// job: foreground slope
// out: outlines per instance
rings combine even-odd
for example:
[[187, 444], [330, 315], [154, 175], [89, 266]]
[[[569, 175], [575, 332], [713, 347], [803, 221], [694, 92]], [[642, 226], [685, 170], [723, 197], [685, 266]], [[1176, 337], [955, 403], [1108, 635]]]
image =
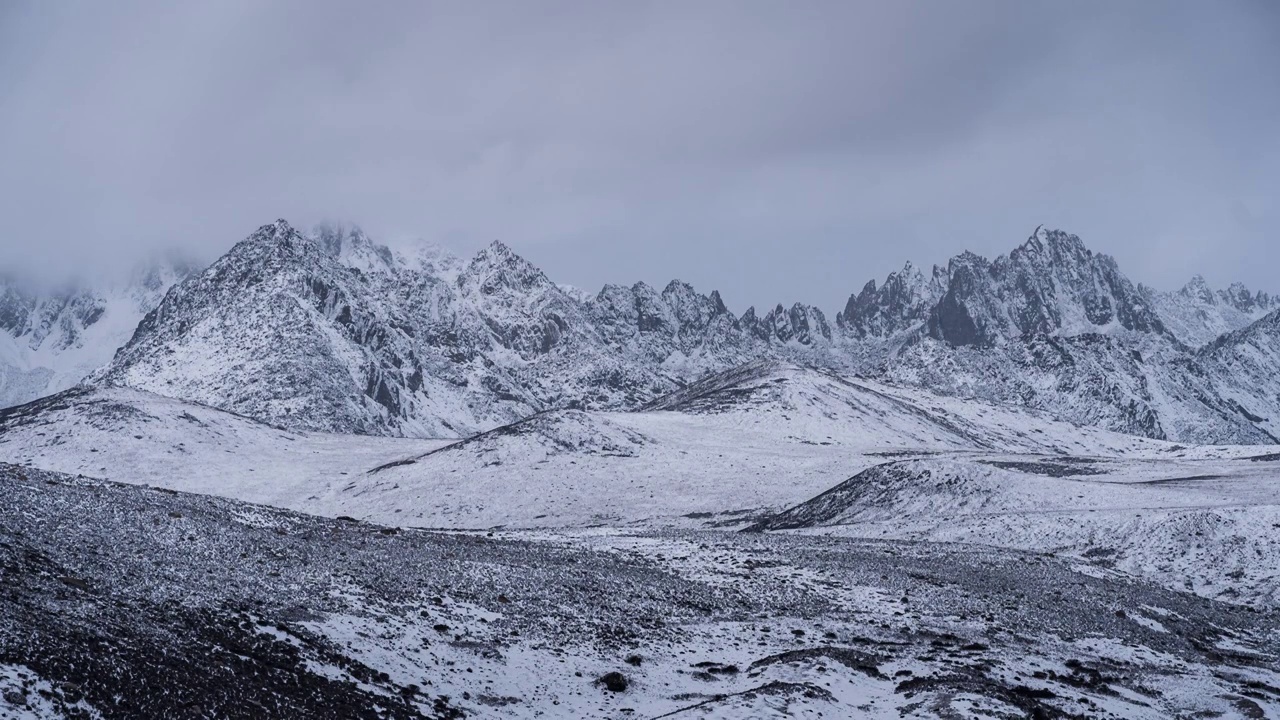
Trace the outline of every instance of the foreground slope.
[[323, 519], [229, 501], [0, 466], [0, 571], [10, 592], [0, 593], [0, 716], [45, 718], [170, 716], [363, 718], [550, 717], [968, 718], [987, 717], [1083, 718], [1264, 717], [1280, 710], [1280, 671], [1274, 614], [1248, 612], [1044, 556], [955, 546], [715, 533], [533, 537], [435, 534]]

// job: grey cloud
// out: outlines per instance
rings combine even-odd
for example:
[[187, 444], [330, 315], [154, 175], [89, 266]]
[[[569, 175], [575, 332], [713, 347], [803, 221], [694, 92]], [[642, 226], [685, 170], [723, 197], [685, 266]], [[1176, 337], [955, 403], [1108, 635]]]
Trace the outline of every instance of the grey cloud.
[[0, 262], [13, 266], [101, 265], [131, 259], [146, 248], [177, 244], [211, 256], [269, 219], [356, 221], [379, 238], [421, 236], [467, 252], [496, 237], [507, 241], [560, 280], [582, 286], [681, 277], [706, 290], [719, 287], [734, 309], [800, 298], [835, 312], [849, 292], [910, 260], [928, 265], [966, 248], [994, 256], [1043, 223], [1078, 232], [1093, 248], [1112, 253], [1137, 279], [1169, 288], [1200, 271], [1219, 284], [1238, 279], [1276, 291], [1275, 190], [1280, 184], [1276, 73], [1280, 68], [1280, 20], [1269, 3], [929, 2], [377, 3], [226, 0], [214, 3], [8, 3], [0, 8], [0, 215]]

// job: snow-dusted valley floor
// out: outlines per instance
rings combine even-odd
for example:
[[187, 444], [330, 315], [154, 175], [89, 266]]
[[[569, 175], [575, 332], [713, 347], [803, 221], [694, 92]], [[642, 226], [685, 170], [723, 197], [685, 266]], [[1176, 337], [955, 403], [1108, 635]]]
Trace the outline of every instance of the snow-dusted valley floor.
[[676, 717], [1273, 717], [1280, 707], [1280, 451], [1266, 446], [1185, 446], [1075, 426], [1035, 414], [787, 365], [756, 364], [708, 379], [636, 412], [552, 411], [463, 440], [417, 440], [290, 432], [222, 411], [130, 389], [77, 389], [0, 414], [0, 680], [0, 717]]
[[1147, 457], [1167, 456], [1170, 444], [1056, 422], [1023, 412], [840, 377], [810, 369], [764, 364], [712, 378], [640, 412], [552, 411], [457, 442], [287, 432], [229, 413], [128, 388], [76, 390], [0, 413], [0, 459], [58, 471], [231, 497], [330, 516], [343, 515], [389, 524], [476, 529], [495, 527], [577, 527], [602, 524], [686, 524], [689, 515], [732, 512], [757, 515], [797, 503], [903, 451], [960, 454], [991, 451]]

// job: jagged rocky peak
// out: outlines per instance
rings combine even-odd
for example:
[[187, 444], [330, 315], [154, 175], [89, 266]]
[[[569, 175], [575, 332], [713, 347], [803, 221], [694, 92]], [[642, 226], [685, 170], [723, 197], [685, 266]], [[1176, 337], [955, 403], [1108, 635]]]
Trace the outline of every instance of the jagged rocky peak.
[[984, 258], [966, 250], [962, 255], [952, 258], [948, 265], [947, 289], [930, 311], [926, 322], [928, 335], [954, 346], [981, 345], [993, 345], [998, 337], [998, 333], [987, 333], [981, 307], [970, 307], [980, 305], [983, 296], [990, 288], [990, 263]]
[[274, 223], [264, 224], [241, 243], [269, 247], [295, 248], [306, 241], [305, 237], [291, 226], [285, 219], [277, 219]]
[[1209, 286], [1205, 278], [1201, 274], [1197, 274], [1177, 292], [1184, 297], [1196, 301], [1209, 304], [1214, 304], [1217, 300], [1216, 294]]
[[640, 332], [658, 332], [674, 334], [678, 331], [678, 322], [671, 307], [661, 293], [644, 282], [637, 282], [630, 289], [612, 285], [619, 291], [605, 295], [603, 290], [600, 299], [606, 299], [611, 303], [617, 303], [621, 311], [621, 317], [629, 318]]
[[1047, 229], [1042, 225], [1037, 227], [1027, 241], [1011, 252], [1009, 256], [1015, 256], [1021, 254], [1048, 253], [1053, 259], [1066, 263], [1087, 261], [1093, 254], [1078, 236], [1058, 229]]
[[1226, 302], [1237, 309], [1247, 313], [1259, 309], [1269, 310], [1274, 307], [1280, 306], [1280, 298], [1274, 298], [1267, 293], [1260, 291], [1255, 293], [1251, 291], [1242, 283], [1237, 282], [1231, 284], [1223, 293]]
[[718, 318], [732, 319], [718, 292], [714, 291], [709, 295], [701, 295], [688, 283], [674, 279], [664, 289], [661, 296], [664, 303], [669, 307], [681, 333], [703, 332]]
[[430, 314], [413, 276], [397, 265], [382, 273], [367, 273], [346, 261], [383, 260], [380, 253], [361, 258], [360, 252], [377, 247], [360, 233], [302, 235], [284, 220], [260, 228], [206, 270], [177, 286], [138, 326], [137, 331], [98, 379], [200, 402], [291, 428], [362, 433], [435, 434], [470, 431], [529, 411], [500, 378], [492, 378], [486, 387], [498, 388], [513, 399], [504, 403], [468, 387], [465, 371], [456, 367], [485, 349], [484, 336], [458, 325], [450, 312]]
[[722, 322], [736, 326], [736, 321], [729, 312], [717, 290], [708, 295], [699, 294], [689, 283], [674, 279], [660, 292], [642, 281], [629, 287], [611, 284], [606, 286], [589, 303], [591, 314], [595, 321], [610, 329], [605, 337], [617, 337], [620, 330], [624, 336], [635, 332], [664, 334], [674, 336], [693, 335], [706, 332], [712, 326]]
[[969, 251], [955, 258], [949, 264], [946, 290], [928, 316], [927, 331], [930, 336], [956, 346], [993, 346], [1011, 339], [1043, 335], [1069, 336], [1124, 331], [1163, 334], [1166, 328], [1149, 303], [1147, 295], [1124, 276], [1111, 256], [1091, 252], [1076, 235], [1040, 228], [1021, 246], [992, 262]]
[[739, 320], [740, 326], [757, 338], [771, 344], [794, 345], [809, 347], [824, 346], [830, 343], [833, 337], [831, 327], [820, 309], [797, 302], [788, 309], [780, 303], [762, 317], [758, 317], [754, 306], [749, 308]]
[[946, 283], [946, 271], [936, 266], [928, 278], [909, 261], [901, 271], [890, 273], [882, 286], [877, 287], [874, 279], [868, 282], [859, 293], [851, 295], [843, 311], [837, 314], [836, 323], [841, 330], [857, 338], [887, 337], [920, 325], [927, 317], [929, 310], [942, 294]]
[[465, 289], [474, 289], [485, 295], [528, 292], [537, 289], [553, 289], [559, 293], [558, 287], [539, 269], [499, 240], [494, 240], [491, 244], [477, 253], [468, 264], [458, 281], [459, 285]]
[[1202, 275], [1197, 274], [1177, 293], [1183, 297], [1205, 305], [1227, 305], [1243, 313], [1265, 312], [1280, 305], [1280, 297], [1273, 297], [1265, 292], [1259, 291], [1255, 293], [1242, 283], [1233, 283], [1225, 289], [1214, 291]]
[[233, 273], [239, 278], [264, 277], [283, 268], [293, 267], [303, 258], [329, 257], [316, 238], [309, 238], [297, 230], [284, 219], [279, 219], [273, 223], [266, 224], [235, 245], [204, 272], [196, 277], [203, 277], [210, 281], [221, 281], [227, 273]]
[[318, 225], [311, 233], [303, 233], [284, 219], [279, 219], [272, 223], [264, 225], [222, 257], [214, 266], [227, 261], [231, 264], [242, 264], [247, 261], [265, 263], [263, 269], [294, 268], [300, 262], [315, 263], [327, 258], [342, 266], [362, 271], [384, 271], [395, 265], [394, 255], [387, 247], [373, 242], [359, 227], [329, 223]]
[[647, 333], [665, 331], [672, 325], [670, 309], [663, 300], [661, 294], [642, 281], [630, 287], [616, 284], [606, 284], [597, 295], [588, 301], [588, 307], [593, 319], [611, 330], [609, 336], [626, 336], [635, 331]]

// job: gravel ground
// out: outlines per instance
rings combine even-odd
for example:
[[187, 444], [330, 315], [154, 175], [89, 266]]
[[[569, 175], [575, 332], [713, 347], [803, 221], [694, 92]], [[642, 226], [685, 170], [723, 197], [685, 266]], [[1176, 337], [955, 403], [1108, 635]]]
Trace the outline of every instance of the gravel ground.
[[0, 474], [0, 718], [295, 717], [344, 718], [557, 717], [1269, 717], [1280, 711], [1280, 616], [1164, 589], [1079, 560], [971, 546], [711, 531], [653, 532], [603, 528], [566, 532], [442, 533], [315, 517], [217, 498], [112, 483], [3, 465]]

